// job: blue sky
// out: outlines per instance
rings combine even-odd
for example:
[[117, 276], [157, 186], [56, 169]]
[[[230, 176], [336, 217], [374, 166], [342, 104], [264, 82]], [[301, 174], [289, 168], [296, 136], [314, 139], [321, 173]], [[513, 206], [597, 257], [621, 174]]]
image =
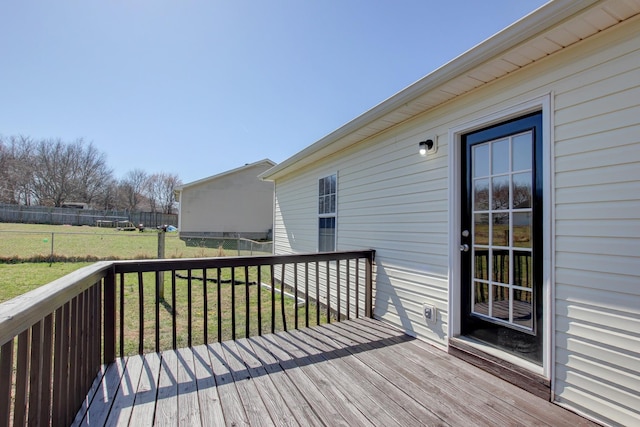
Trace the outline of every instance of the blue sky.
[[117, 179], [137, 167], [149, 173], [175, 173], [186, 183], [268, 157], [279, 163], [545, 3], [541, 0], [224, 0], [3, 0], [0, 4], [0, 134], [91, 141], [104, 154]]

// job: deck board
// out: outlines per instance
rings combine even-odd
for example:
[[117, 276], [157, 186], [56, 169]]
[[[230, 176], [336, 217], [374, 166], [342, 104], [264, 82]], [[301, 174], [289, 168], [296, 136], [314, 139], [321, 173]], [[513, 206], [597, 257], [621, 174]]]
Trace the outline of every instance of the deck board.
[[76, 417], [76, 425], [208, 425], [296, 426], [301, 425], [364, 426], [378, 425], [481, 426], [485, 425], [594, 426], [591, 422], [558, 406], [537, 397], [467, 363], [376, 320], [359, 319], [334, 324], [171, 351], [119, 359], [100, 374]]

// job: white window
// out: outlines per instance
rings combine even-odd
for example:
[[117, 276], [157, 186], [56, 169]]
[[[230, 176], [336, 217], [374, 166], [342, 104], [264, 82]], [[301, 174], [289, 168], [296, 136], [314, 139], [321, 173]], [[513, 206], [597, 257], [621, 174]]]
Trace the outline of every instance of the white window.
[[335, 174], [319, 179], [318, 204], [318, 212], [319, 218], [318, 225], [318, 248], [319, 252], [326, 252], [335, 251], [336, 243], [336, 199], [337, 177]]

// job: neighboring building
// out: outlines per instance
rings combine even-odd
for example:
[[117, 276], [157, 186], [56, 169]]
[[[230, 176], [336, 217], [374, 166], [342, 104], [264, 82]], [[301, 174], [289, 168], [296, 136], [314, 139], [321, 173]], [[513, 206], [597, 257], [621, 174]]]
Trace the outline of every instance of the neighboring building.
[[[640, 2], [636, 0], [552, 1], [263, 174], [261, 178], [275, 182], [275, 254], [372, 248], [376, 250], [375, 315], [407, 332], [486, 368], [569, 409], [606, 424], [640, 425]], [[418, 155], [418, 143], [431, 140], [433, 144], [424, 157]], [[434, 308], [435, 321], [425, 321], [424, 310]]]
[[179, 203], [179, 234], [182, 239], [193, 237], [242, 237], [252, 239], [266, 239], [270, 237], [273, 224], [273, 183], [262, 181], [256, 177], [276, 164], [270, 160], [266, 159], [216, 175], [193, 182], [176, 188], [176, 198]]

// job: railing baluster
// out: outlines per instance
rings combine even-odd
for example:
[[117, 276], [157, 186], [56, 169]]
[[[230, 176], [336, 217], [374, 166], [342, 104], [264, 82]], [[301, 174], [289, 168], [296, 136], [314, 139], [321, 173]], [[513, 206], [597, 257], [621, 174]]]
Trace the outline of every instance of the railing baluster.
[[350, 318], [350, 275], [351, 277], [350, 270], [350, 261], [348, 258], [346, 261], [346, 317], [348, 321]]
[[65, 332], [64, 327], [65, 323], [64, 316], [64, 310], [62, 306], [55, 311], [55, 323], [54, 356], [54, 376], [52, 390], [53, 388], [52, 422], [55, 425], [59, 425], [63, 424], [62, 395], [63, 397], [63, 379], [66, 378], [66, 374], [64, 370], [63, 353], [65, 348], [63, 344], [64, 336]]
[[235, 307], [236, 309], [235, 298], [235, 267], [231, 267], [231, 296], [232, 302], [231, 306], [232, 324], [232, 340], [236, 340], [236, 312]]
[[331, 314], [330, 281], [330, 261], [326, 261], [326, 292], [327, 304], [326, 311], [327, 319], [327, 323], [331, 323]]
[[280, 297], [281, 301], [281, 311], [283, 326], [283, 330], [287, 332], [287, 327], [285, 307], [285, 299], [284, 301], [285, 293], [285, 274], [286, 266], [283, 262], [283, 264], [281, 264], [281, 293]]
[[305, 261], [305, 317], [305, 327], [309, 327], [309, 263]]
[[[41, 321], [32, 326], [31, 343], [31, 348], [29, 388], [29, 413], [28, 415], [30, 423], [36, 421], [39, 410], [41, 387], [41, 361], [42, 339]], [[73, 378], [77, 378], [77, 373], [73, 374]], [[76, 403], [75, 396], [73, 396]], [[77, 369], [71, 369], [74, 371]]]
[[365, 282], [365, 316], [369, 318], [373, 318], [373, 307], [372, 298], [373, 284], [372, 280], [373, 264], [373, 255], [369, 255], [366, 259]]
[[0, 347], [0, 426], [9, 426], [11, 410], [12, 372], [13, 362], [14, 342], [13, 338]]
[[94, 328], [93, 347], [94, 351], [93, 368], [95, 372], [101, 364], [101, 357], [102, 353], [101, 348], [102, 339], [101, 335], [102, 327], [101, 317], [102, 297], [102, 283], [100, 280], [94, 287], [94, 309], [93, 316]]
[[161, 280], [164, 280], [164, 275], [159, 272], [155, 272], [155, 307], [154, 311], [155, 319], [155, 351], [160, 353], [160, 311], [161, 289], [161, 285], [163, 289], [165, 284], [160, 284]]
[[275, 282], [274, 273], [275, 273], [273, 264], [271, 264], [270, 267], [270, 275], [271, 297], [271, 334], [275, 333]]
[[187, 278], [187, 307], [188, 305], [187, 314], [187, 333], [188, 347], [192, 347], [192, 331], [193, 333], [192, 326], [193, 319], [192, 312], [192, 270], [189, 268]]
[[294, 309], [294, 329], [298, 329], [298, 308], [297, 304], [298, 300], [298, 265], [299, 264], [295, 263], [293, 264], [294, 270], [294, 299], [293, 303]]
[[175, 350], [177, 347], [177, 327], [176, 318], [177, 314], [176, 303], [176, 270], [172, 270], [171, 283], [172, 293], [171, 302], [172, 300], [171, 306], [172, 312], [171, 310], [172, 324], [172, 348]]
[[124, 338], [125, 306], [125, 274], [120, 272], [120, 290], [119, 297], [120, 301], [119, 316], [120, 321], [119, 330], [119, 336], [120, 358], [124, 357]]
[[[103, 313], [104, 317], [103, 321], [104, 329], [104, 352], [103, 363], [107, 364], [113, 362], [115, 359], [115, 342], [116, 338], [115, 329], [115, 321], [116, 317], [115, 308], [115, 296], [116, 292], [115, 285], [115, 275], [113, 269], [109, 269], [104, 280], [104, 308]], [[124, 323], [120, 323], [120, 328], [124, 328]], [[120, 298], [124, 298], [124, 294], [122, 294]]]
[[[43, 322], [42, 366], [42, 398], [39, 412], [36, 416], [41, 420], [50, 420], [51, 394], [52, 354], [52, 337], [53, 315], [49, 314]], [[93, 379], [91, 376], [92, 372], [88, 370], [88, 376], [90, 383]]]
[[341, 319], [341, 299], [342, 299], [340, 283], [341, 276], [340, 273], [340, 261], [336, 259], [336, 287], [337, 309], [337, 321], [339, 322]]
[[249, 277], [249, 270], [247, 265], [244, 266], [245, 284], [245, 338], [249, 338], [250, 334], [250, 306]]
[[257, 280], [256, 278], [257, 285], [256, 290], [257, 288], [257, 316], [258, 332], [258, 336], [262, 336], [262, 307], [261, 300], [262, 278], [261, 272], [262, 266], [258, 264], [257, 269]]
[[77, 313], [78, 309], [78, 301], [79, 295], [71, 301], [70, 314], [70, 331], [69, 340], [70, 350], [68, 370], [69, 384], [68, 388], [67, 407], [66, 411], [67, 417], [71, 420], [76, 409], [76, 399], [75, 399], [77, 387], [77, 371], [76, 369], [78, 365], [78, 347], [79, 343], [78, 336], [78, 317]]
[[316, 324], [319, 325], [320, 323], [320, 310], [321, 312], [320, 306], [321, 308], [320, 301], [320, 284], [319, 267], [319, 263], [317, 260], [315, 263], [315, 273], [316, 271], [315, 278], [315, 292], [316, 314]]
[[208, 344], [208, 303], [207, 280], [207, 270], [206, 268], [202, 270], [203, 277], [202, 281], [203, 285], [203, 325], [204, 329], [203, 336], [204, 344]]
[[355, 314], [356, 318], [359, 318], [359, 305], [360, 307], [359, 301], [360, 303], [359, 296], [359, 271], [360, 259], [356, 257], [355, 276], [355, 303], [356, 305], [355, 310]]
[[140, 270], [138, 273], [138, 282], [139, 304], [139, 334], [138, 353], [143, 355], [144, 351], [144, 291], [143, 274]]
[[31, 328], [28, 328], [18, 336], [18, 343], [16, 360], [15, 390], [14, 417], [13, 426], [26, 425], [27, 405], [27, 387], [29, 375], [28, 365], [30, 349], [31, 334]]
[[218, 335], [217, 341], [222, 342], [222, 319], [221, 284], [221, 273], [220, 268], [217, 268], [217, 284], [216, 288], [217, 296], [217, 337]]

